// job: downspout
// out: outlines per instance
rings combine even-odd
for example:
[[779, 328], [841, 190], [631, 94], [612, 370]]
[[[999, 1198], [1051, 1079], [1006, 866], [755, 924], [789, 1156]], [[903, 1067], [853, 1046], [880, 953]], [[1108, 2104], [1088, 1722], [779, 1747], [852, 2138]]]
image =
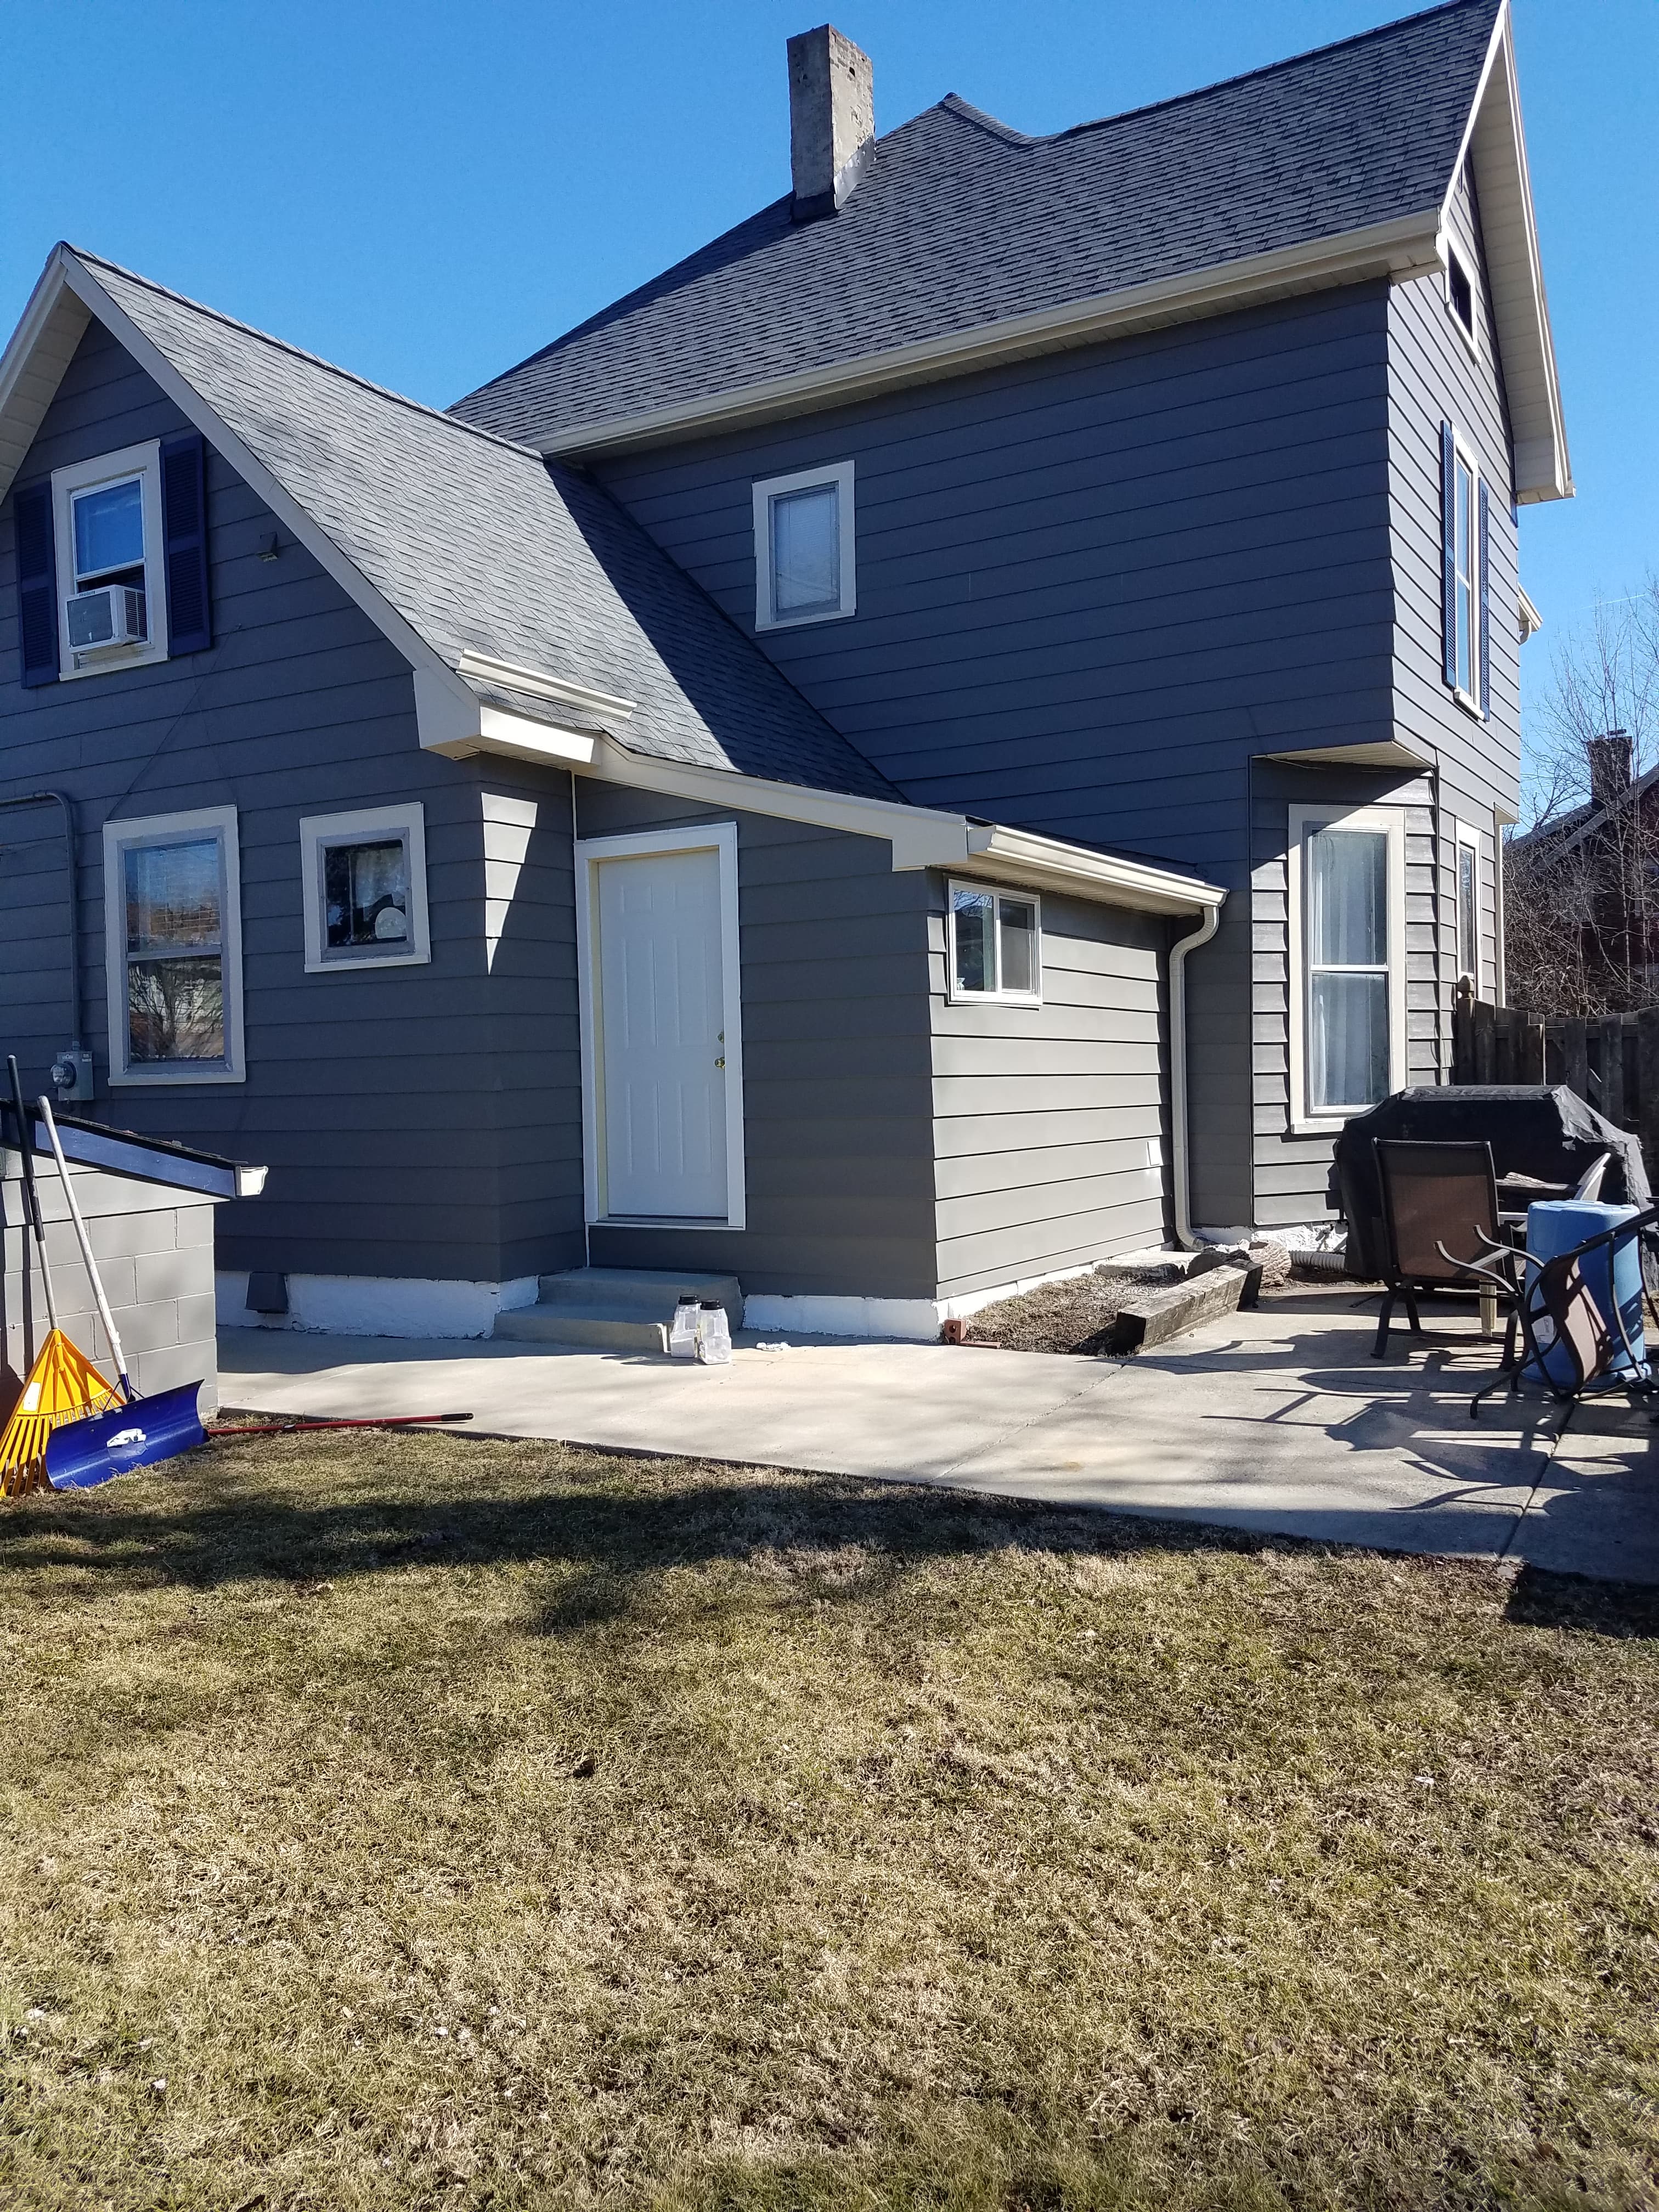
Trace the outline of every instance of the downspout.
[[1193, 1250], [1197, 1243], [1192, 1230], [1189, 1164], [1187, 1040], [1185, 995], [1185, 963], [1188, 954], [1213, 939], [1219, 924], [1220, 905], [1206, 907], [1200, 927], [1172, 945], [1169, 953], [1170, 1069], [1171, 1188], [1176, 1240], [1182, 1249]]
[[69, 992], [70, 1049], [77, 1053], [81, 1048], [81, 1017], [78, 955], [78, 895], [75, 821], [71, 800], [57, 790], [44, 790], [0, 801], [0, 811], [54, 803], [61, 808], [64, 819], [68, 896]]

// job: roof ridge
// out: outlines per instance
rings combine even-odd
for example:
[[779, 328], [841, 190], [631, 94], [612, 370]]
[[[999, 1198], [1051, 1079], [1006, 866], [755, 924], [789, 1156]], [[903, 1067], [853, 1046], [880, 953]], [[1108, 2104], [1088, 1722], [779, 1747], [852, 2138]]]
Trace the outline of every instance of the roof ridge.
[[1505, 0], [1438, 0], [1438, 3], [1351, 35], [1174, 95], [1045, 133], [1023, 134], [954, 94], [946, 94], [936, 106], [951, 110], [1012, 143], [1032, 147], [1048, 145], [1179, 106], [1257, 79], [1271, 76], [1312, 61], [1387, 37], [1431, 18], [1467, 9], [1489, 9], [1494, 18]]
[[528, 459], [542, 459], [538, 451], [383, 386], [308, 350], [96, 253], [64, 240], [63, 248], [94, 269], [103, 269], [273, 348], [447, 427], [476, 437]]

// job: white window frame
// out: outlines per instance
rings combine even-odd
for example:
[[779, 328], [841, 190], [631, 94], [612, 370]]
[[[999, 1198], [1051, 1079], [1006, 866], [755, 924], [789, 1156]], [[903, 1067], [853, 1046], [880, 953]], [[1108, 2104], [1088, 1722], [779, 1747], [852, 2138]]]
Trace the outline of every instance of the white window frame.
[[[754, 482], [752, 494], [757, 589], [756, 625], [758, 631], [799, 627], [851, 617], [856, 611], [854, 482], [854, 464], [850, 460]], [[837, 490], [840, 599], [836, 607], [779, 615], [774, 605], [775, 585], [772, 556], [771, 502], [776, 497], [833, 485]]]
[[[1466, 973], [1472, 978], [1476, 998], [1482, 996], [1482, 877], [1480, 838], [1476, 828], [1459, 819], [1454, 820], [1455, 841], [1454, 910], [1456, 974], [1460, 981]], [[1462, 854], [1467, 850], [1473, 854], [1474, 901], [1473, 964], [1466, 968], [1463, 964], [1462, 880]]]
[[[946, 995], [948, 1003], [973, 1006], [993, 1005], [1040, 1006], [1042, 1003], [1042, 927], [1040, 896], [1013, 885], [963, 878], [947, 879], [945, 914]], [[1000, 910], [994, 916], [994, 939], [999, 988], [990, 991], [971, 991], [957, 985], [956, 894], [959, 891], [1013, 900], [1033, 907], [1035, 918], [1033, 953], [1036, 988], [1029, 993], [1001, 989]]]
[[[300, 819], [301, 857], [306, 973], [374, 972], [430, 963], [430, 940], [424, 846], [424, 812], [420, 801]], [[377, 952], [361, 948], [327, 949], [322, 869], [324, 851], [331, 845], [394, 836], [404, 838], [409, 854], [409, 935], [398, 952]]]
[[[575, 841], [576, 921], [586, 1220], [589, 1224], [692, 1231], [741, 1231], [746, 1227], [746, 1205], [737, 823], [730, 821]], [[725, 1218], [608, 1216], [605, 1179], [602, 1042], [599, 1018], [599, 869], [606, 860], [712, 850], [719, 856], [726, 1104], [727, 1211]]]
[[[163, 660], [169, 656], [159, 441], [150, 441], [53, 471], [52, 478], [57, 572], [60, 681], [76, 680]], [[140, 480], [144, 546], [146, 617], [149, 635], [144, 644], [88, 656], [81, 666], [68, 636], [68, 601], [76, 590], [72, 502], [78, 493], [136, 477]]]
[[[106, 822], [103, 830], [104, 897], [106, 926], [106, 989], [108, 1024], [109, 1079], [112, 1086], [153, 1087], [243, 1082], [246, 1079], [237, 810], [232, 805], [155, 817]], [[128, 1066], [127, 949], [125, 920], [125, 854], [130, 848], [169, 842], [210, 832], [218, 836], [222, 856], [222, 953], [226, 1054], [223, 1063]]]
[[[1480, 323], [1480, 293], [1470, 257], [1453, 240], [1448, 240], [1446, 249], [1446, 264], [1443, 275], [1443, 293], [1448, 314], [1473, 355], [1479, 358], [1478, 332]], [[1452, 294], [1452, 264], [1454, 259], [1468, 284], [1470, 299], [1470, 324], [1467, 327], [1456, 310]]]
[[1383, 833], [1387, 836], [1388, 932], [1388, 1000], [1389, 1030], [1389, 1093], [1406, 1086], [1408, 1063], [1406, 923], [1405, 811], [1400, 807], [1297, 804], [1290, 806], [1287, 848], [1287, 922], [1291, 1129], [1296, 1134], [1324, 1134], [1340, 1130], [1347, 1120], [1370, 1109], [1358, 1105], [1334, 1112], [1313, 1110], [1309, 1100], [1306, 1041], [1311, 979], [1304, 928], [1306, 846], [1310, 830], [1329, 827]]
[[[1454, 682], [1453, 695], [1459, 704], [1478, 719], [1484, 719], [1478, 695], [1481, 665], [1481, 623], [1480, 501], [1482, 479], [1479, 460], [1460, 432], [1454, 428], [1453, 514], [1452, 520], [1454, 550], [1455, 544], [1456, 471], [1460, 465], [1468, 471], [1470, 485], [1469, 533], [1470, 653], [1470, 687]], [[1453, 620], [1455, 625], [1457, 580], [1454, 571]], [[1455, 626], [1453, 662], [1456, 659]]]

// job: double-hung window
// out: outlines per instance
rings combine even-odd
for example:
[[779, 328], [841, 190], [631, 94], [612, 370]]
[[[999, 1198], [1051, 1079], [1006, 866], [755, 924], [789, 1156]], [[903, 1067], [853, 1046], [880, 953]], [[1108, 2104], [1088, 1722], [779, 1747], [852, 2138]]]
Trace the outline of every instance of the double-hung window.
[[1484, 716], [1488, 710], [1490, 684], [1488, 559], [1490, 539], [1490, 499], [1476, 463], [1449, 423], [1443, 423], [1441, 435], [1443, 678], [1462, 704], [1473, 714]]
[[1026, 1005], [1040, 1004], [1042, 982], [1040, 907], [1034, 895], [1005, 893], [970, 884], [951, 883], [949, 892], [949, 951], [950, 997], [954, 1000], [994, 1000]]
[[1479, 847], [1475, 834], [1460, 823], [1456, 830], [1456, 914], [1457, 970], [1460, 979], [1467, 976], [1480, 993], [1480, 935]]
[[349, 968], [404, 966], [430, 960], [422, 805], [415, 803], [301, 820], [306, 968], [310, 972]]
[[111, 1082], [118, 1085], [240, 1081], [244, 1078], [240, 931], [240, 889], [235, 809], [228, 807], [106, 824], [104, 834], [106, 975]]
[[851, 461], [756, 483], [752, 488], [757, 580], [757, 628], [765, 629], [809, 623], [850, 616], [855, 611], [854, 465]]
[[1291, 810], [1289, 876], [1291, 951], [1291, 1044], [1293, 1123], [1304, 1127], [1329, 1125], [1378, 1102], [1406, 1080], [1403, 831], [1398, 809], [1370, 809], [1343, 814], [1301, 806]]
[[57, 471], [52, 476], [58, 575], [60, 675], [66, 679], [167, 658], [168, 647], [160, 443], [154, 441]]

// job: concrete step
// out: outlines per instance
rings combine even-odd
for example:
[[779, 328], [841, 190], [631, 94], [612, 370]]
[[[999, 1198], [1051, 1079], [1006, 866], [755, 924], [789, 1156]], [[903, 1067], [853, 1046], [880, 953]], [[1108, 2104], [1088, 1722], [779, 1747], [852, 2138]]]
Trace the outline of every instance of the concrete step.
[[540, 1277], [538, 1303], [543, 1306], [603, 1307], [609, 1311], [634, 1311], [668, 1323], [681, 1297], [721, 1303], [734, 1330], [742, 1325], [744, 1292], [735, 1275], [586, 1267]]
[[743, 1324], [743, 1292], [736, 1276], [596, 1268], [574, 1269], [540, 1278], [536, 1305], [498, 1314], [492, 1333], [497, 1340], [557, 1343], [623, 1352], [662, 1354], [666, 1352], [669, 1324], [681, 1297], [723, 1304], [733, 1332]]
[[659, 1355], [667, 1352], [667, 1326], [634, 1310], [539, 1304], [498, 1314], [492, 1333], [495, 1340], [547, 1342], [614, 1351]]

